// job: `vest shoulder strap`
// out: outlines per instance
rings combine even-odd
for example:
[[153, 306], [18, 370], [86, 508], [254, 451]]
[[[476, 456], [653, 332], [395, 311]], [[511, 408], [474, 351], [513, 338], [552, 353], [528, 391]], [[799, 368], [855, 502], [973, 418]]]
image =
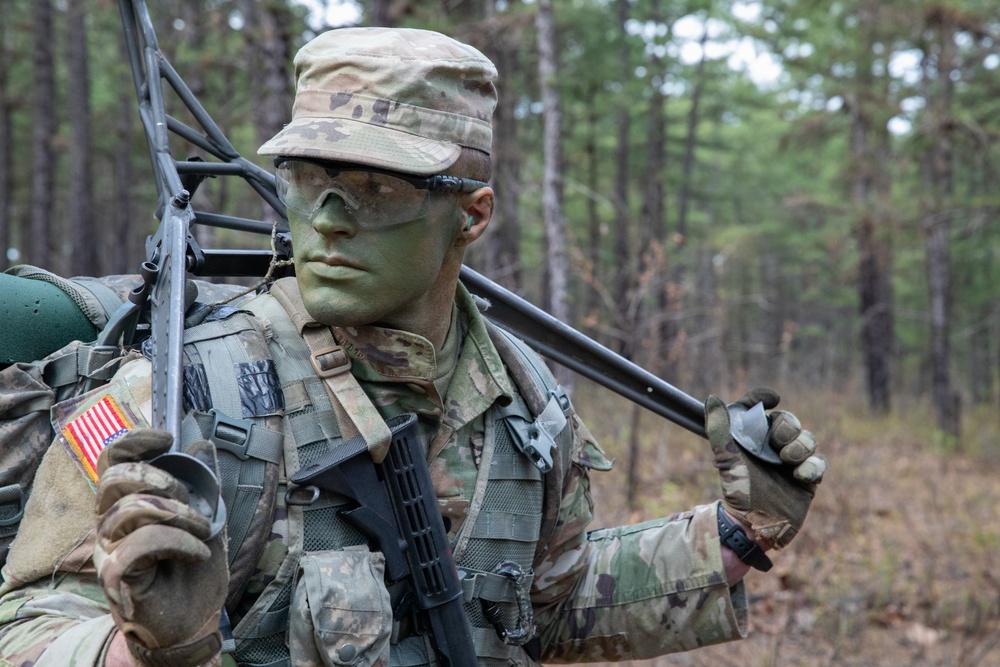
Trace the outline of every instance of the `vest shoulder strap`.
[[537, 416], [544, 411], [552, 392], [561, 389], [551, 372], [539, 356], [521, 339], [511, 332], [484, 318], [489, 336], [513, 378], [533, 415]]
[[525, 342], [510, 332], [486, 320], [487, 331], [534, 419], [530, 422], [517, 417], [515, 405], [501, 409], [502, 415], [518, 448], [544, 473], [548, 473], [556, 464], [555, 458], [569, 456], [569, 444], [568, 431], [569, 419], [574, 412], [568, 396], [537, 353], [532, 350]]

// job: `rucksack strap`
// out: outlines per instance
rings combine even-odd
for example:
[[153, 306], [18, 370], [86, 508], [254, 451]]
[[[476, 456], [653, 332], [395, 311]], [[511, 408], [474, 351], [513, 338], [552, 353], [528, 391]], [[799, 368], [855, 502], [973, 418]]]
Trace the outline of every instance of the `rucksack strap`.
[[182, 423], [182, 441], [188, 442], [198, 439], [212, 440], [218, 450], [229, 452], [241, 460], [252, 458], [276, 464], [280, 462], [282, 457], [283, 435], [265, 428], [249, 420], [232, 418], [212, 408], [208, 413], [193, 411], [188, 413]]
[[184, 396], [187, 414], [181, 424], [181, 440], [185, 447], [199, 438], [212, 440], [217, 446], [222, 496], [228, 511], [227, 530], [229, 542], [230, 586], [226, 607], [234, 608], [254, 571], [268, 539], [279, 479], [280, 453], [283, 436], [280, 425], [284, 399], [264, 333], [251, 313], [222, 306], [184, 332]]
[[[9, 542], [17, 533], [20, 522], [23, 518], [25, 504], [27, 500], [27, 493], [21, 484], [14, 483], [0, 487], [0, 543]], [[0, 564], [6, 557], [6, 548], [0, 556]]]
[[113, 290], [99, 281], [98, 279], [89, 277], [78, 277], [73, 279], [74, 283], [86, 290], [97, 300], [104, 312], [105, 317], [105, 321], [110, 318], [123, 303], [122, 298]]
[[[558, 527], [557, 519], [563, 491], [563, 481], [571, 463], [573, 439], [572, 421], [574, 412], [571, 403], [539, 356], [523, 341], [513, 334], [486, 320], [489, 335], [536, 420], [548, 410], [555, 411], [553, 400], [558, 404], [566, 419], [562, 430], [553, 436], [555, 447], [552, 457], [552, 468], [544, 476], [545, 489], [543, 514], [545, 518], [542, 525], [535, 555], [536, 560], [545, 556], [545, 546]], [[517, 436], [513, 432], [520, 431], [524, 426], [515, 420], [504, 420], [516, 442]], [[538, 429], [551, 435], [552, 429]]]
[[[120, 349], [116, 346], [99, 346], [93, 343], [73, 343], [39, 363], [41, 367], [45, 382], [59, 393], [61, 389], [72, 386], [82, 379], [93, 380], [95, 387], [108, 382], [118, 370], [123, 359]], [[60, 400], [66, 397], [60, 396]]]
[[[373, 461], [379, 464], [387, 454], [391, 438], [391, 433], [386, 423], [351, 371], [351, 361], [345, 349], [337, 343], [329, 326], [301, 326], [301, 335], [309, 349], [312, 366], [316, 373], [323, 381], [334, 400], [330, 401], [342, 408], [342, 415], [348, 423], [343, 424], [345, 431], [349, 423], [364, 438]], [[279, 281], [271, 287], [271, 293], [290, 315], [297, 326], [307, 317], [305, 306], [297, 289], [286, 289], [291, 283]], [[348, 437], [353, 434], [343, 433]]]
[[568, 416], [572, 414], [572, 406], [566, 393], [539, 357], [520, 339], [511, 333], [486, 320], [488, 332], [493, 343], [518, 387], [534, 419], [531, 423], [524, 419], [513, 404], [500, 410], [516, 446], [545, 474], [554, 467], [554, 458], [558, 448], [556, 439], [566, 428]]

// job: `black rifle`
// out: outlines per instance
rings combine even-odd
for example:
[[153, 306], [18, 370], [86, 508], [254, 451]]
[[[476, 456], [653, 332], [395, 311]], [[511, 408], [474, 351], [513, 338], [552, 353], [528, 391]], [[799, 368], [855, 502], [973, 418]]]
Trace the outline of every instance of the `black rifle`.
[[375, 464], [369, 455], [364, 437], [356, 436], [292, 476], [293, 489], [289, 491], [288, 503], [308, 504], [298, 499], [301, 490], [313, 489], [312, 502], [318, 498], [320, 490], [349, 498], [352, 506], [339, 513], [368, 538], [373, 549], [384, 553], [387, 582], [408, 581], [416, 607], [421, 611], [439, 660], [446, 667], [475, 667], [477, 660], [463, 606], [462, 589], [450, 551], [446, 532], [419, 437], [416, 414], [404, 414], [387, 421], [392, 435], [388, 453], [380, 464]]

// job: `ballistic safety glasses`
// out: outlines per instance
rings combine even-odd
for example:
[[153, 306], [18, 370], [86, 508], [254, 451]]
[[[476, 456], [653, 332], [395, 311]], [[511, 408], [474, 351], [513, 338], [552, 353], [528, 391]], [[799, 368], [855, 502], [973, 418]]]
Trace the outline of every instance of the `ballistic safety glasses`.
[[287, 209], [311, 221], [325, 205], [331, 205], [342, 209], [333, 213], [345, 215], [364, 228], [384, 228], [420, 219], [427, 215], [430, 195], [442, 193], [468, 193], [489, 185], [485, 182], [445, 175], [419, 176], [353, 164], [303, 158], [279, 157], [275, 159], [276, 193]]

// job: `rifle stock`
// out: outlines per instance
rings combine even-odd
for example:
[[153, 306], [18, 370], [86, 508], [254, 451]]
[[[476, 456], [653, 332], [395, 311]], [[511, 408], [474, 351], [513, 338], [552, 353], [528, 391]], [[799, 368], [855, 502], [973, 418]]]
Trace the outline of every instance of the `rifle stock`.
[[[475, 667], [477, 660], [469, 626], [463, 608], [462, 589], [450, 551], [446, 532], [419, 437], [416, 414], [405, 414], [388, 421], [392, 436], [388, 452], [381, 464], [375, 464], [368, 453], [367, 444], [362, 436], [354, 437], [292, 476], [291, 481], [300, 488], [312, 488], [349, 498], [354, 505], [339, 512], [370, 540], [372, 548], [383, 553], [386, 565], [386, 577], [389, 582], [408, 580], [417, 606], [423, 614], [437, 654], [444, 667]], [[299, 503], [294, 487], [288, 494], [289, 505]]]

